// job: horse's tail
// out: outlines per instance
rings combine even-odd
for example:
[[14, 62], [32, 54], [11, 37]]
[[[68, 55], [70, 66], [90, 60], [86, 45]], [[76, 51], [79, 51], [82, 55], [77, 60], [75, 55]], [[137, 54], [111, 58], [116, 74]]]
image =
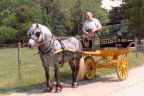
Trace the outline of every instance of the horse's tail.
[[84, 59], [83, 55], [80, 59], [79, 66], [78, 79], [80, 80], [84, 79], [86, 71], [86, 67], [84, 61]]

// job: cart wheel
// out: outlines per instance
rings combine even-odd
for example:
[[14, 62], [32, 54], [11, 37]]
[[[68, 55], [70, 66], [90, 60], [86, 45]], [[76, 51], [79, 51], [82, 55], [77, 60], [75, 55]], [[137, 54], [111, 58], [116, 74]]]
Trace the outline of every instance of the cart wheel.
[[126, 55], [122, 55], [118, 57], [118, 59], [116, 67], [117, 75], [119, 79], [119, 80], [123, 80], [127, 78], [128, 76], [128, 60]]
[[85, 78], [89, 80], [93, 79], [96, 73], [96, 67], [94, 59], [90, 56], [89, 56], [85, 58], [84, 61], [86, 65], [86, 71]]

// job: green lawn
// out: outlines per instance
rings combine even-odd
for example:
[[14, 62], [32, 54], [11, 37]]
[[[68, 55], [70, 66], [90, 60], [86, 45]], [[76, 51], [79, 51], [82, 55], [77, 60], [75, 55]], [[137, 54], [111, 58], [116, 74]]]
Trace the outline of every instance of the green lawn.
[[[41, 67], [41, 62], [39, 58], [39, 55], [35, 56], [33, 54], [37, 52], [37, 49], [32, 49], [22, 48], [22, 78], [20, 81], [18, 77], [18, 72], [17, 55], [17, 49], [15, 48], [7, 48], [5, 49], [0, 49], [0, 93], [22, 91], [30, 90], [36, 88], [46, 88], [44, 72], [42, 65]], [[128, 56], [130, 69], [131, 68], [135, 66], [140, 66], [144, 62], [144, 58], [143, 54], [139, 54], [139, 56], [140, 57], [136, 58], [135, 53], [130, 53]], [[60, 69], [61, 73], [61, 80], [64, 81], [70, 81], [71, 79], [71, 71], [68, 65], [69, 64], [65, 64], [63, 68]], [[97, 75], [104, 75], [108, 73], [110, 74], [111, 73], [115, 71], [113, 70], [102, 69], [97, 71]], [[50, 68], [51, 70], [51, 74], [52, 74], [53, 74], [53, 69], [54, 68]], [[52, 80], [54, 80], [54, 79], [53, 75], [52, 75], [51, 76]]]
[[[16, 48], [10, 48], [12, 49], [7, 48], [9, 49], [0, 49], [0, 93], [3, 92], [17, 91], [21, 91], [30, 90], [34, 88], [44, 88], [45, 86], [45, 77], [43, 67], [41, 66], [41, 62], [39, 56], [40, 55], [34, 56], [34, 53], [37, 53], [37, 49], [31, 49], [23, 48], [22, 51], [22, 78], [23, 79], [19, 80], [18, 75], [18, 70], [17, 55], [18, 53]], [[65, 79], [63, 78], [67, 78], [67, 80], [71, 80], [71, 72], [69, 67], [68, 64], [65, 64], [64, 68], [62, 68], [60, 69], [63, 82]], [[53, 68], [49, 68], [51, 69], [51, 74], [54, 74], [52, 73]], [[52, 80], [54, 79], [53, 75], [51, 75]]]

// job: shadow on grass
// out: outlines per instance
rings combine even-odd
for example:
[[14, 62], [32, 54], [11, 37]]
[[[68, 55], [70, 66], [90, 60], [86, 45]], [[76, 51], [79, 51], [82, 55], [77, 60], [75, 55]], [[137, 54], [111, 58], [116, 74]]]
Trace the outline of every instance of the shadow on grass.
[[[42, 88], [42, 90], [46, 88], [46, 82], [41, 82], [43, 83], [38, 83], [27, 85], [29, 84], [25, 85], [27, 84], [17, 85], [16, 85], [13, 87], [6, 87], [0, 88], [0, 93], [4, 93], [15, 92], [20, 92], [29, 91], [35, 89], [41, 90]], [[71, 72], [61, 72], [60, 75], [60, 80], [65, 83], [65, 82], [69, 83], [67, 82], [72, 82], [72, 76]], [[52, 82], [55, 82], [54, 78], [51, 78]], [[22, 82], [24, 81], [23, 79]]]
[[[30, 85], [18, 86], [10, 88], [0, 88], [0, 93], [5, 93], [14, 92], [18, 92], [22, 93], [26, 91], [29, 91], [26, 93], [30, 94], [35, 93], [40, 93], [44, 92], [42, 90], [46, 89], [46, 82], [41, 82], [43, 83], [39, 83]], [[116, 78], [110, 77], [100, 77], [99, 75], [95, 75], [97, 76], [93, 79], [91, 80], [80, 80], [79, 82], [79, 86], [81, 86], [93, 83], [100, 82], [106, 83], [109, 82], [116, 82], [120, 81]], [[71, 88], [71, 84], [72, 80], [71, 78], [71, 74], [70, 72], [66, 73], [62, 72], [64, 73], [61, 73], [61, 79], [62, 77], [61, 81], [65, 83], [65, 86], [63, 87], [67, 88]], [[54, 80], [53, 82], [55, 82]], [[37, 91], [34, 91], [35, 90]]]
[[38, 83], [40, 84], [35, 84], [23, 86], [19, 86], [8, 88], [4, 87], [6, 88], [0, 88], [0, 93], [4, 93], [13, 92], [22, 92], [35, 89], [41, 89], [46, 88], [46, 83]]

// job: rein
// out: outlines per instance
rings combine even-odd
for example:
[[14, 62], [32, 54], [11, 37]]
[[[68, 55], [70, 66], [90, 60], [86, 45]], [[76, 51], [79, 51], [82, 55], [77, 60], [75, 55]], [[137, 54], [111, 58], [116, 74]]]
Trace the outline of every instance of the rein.
[[[45, 54], [49, 53], [52, 49], [51, 45], [52, 46], [53, 43], [54, 45], [54, 41], [57, 39], [53, 39], [54, 37], [52, 34], [51, 40], [50, 40], [43, 42], [35, 44], [37, 45], [38, 48], [39, 46], [39, 51], [36, 55], [40, 53]], [[48, 43], [49, 42], [50, 42], [48, 46], [47, 45], [47, 50], [42, 50], [40, 47]]]
[[[37, 46], [38, 47], [46, 44], [47, 43], [52, 41], [52, 38], [51, 40], [45, 41], [46, 42], [41, 42], [36, 44]], [[56, 41], [54, 40], [59, 40], [57, 41], [67, 39], [69, 37], [61, 37], [61, 38], [59, 37], [55, 37], [53, 40]]]
[[[34, 54], [34, 55], [38, 55], [40, 53], [44, 54], [49, 53], [52, 49], [51, 44], [52, 46], [52, 42], [53, 44], [55, 40], [59, 40], [58, 41], [60, 44], [62, 49], [64, 50], [64, 46], [62, 42], [60, 41], [68, 38], [61, 38], [57, 37], [57, 38], [52, 35], [52, 36], [51, 40], [46, 41], [44, 42], [40, 42], [35, 45], [38, 47], [39, 47], [39, 50], [40, 52]], [[40, 48], [42, 46], [48, 43], [49, 41], [50, 43], [48, 47], [47, 46], [48, 50], [45, 52], [43, 52]], [[64, 54], [64, 53], [63, 52], [63, 54]]]
[[59, 39], [56, 39], [58, 38], [53, 39], [53, 35], [52, 34], [52, 39], [47, 41], [43, 42], [36, 43], [37, 47], [41, 46], [53, 41], [54, 39], [54, 41]]

